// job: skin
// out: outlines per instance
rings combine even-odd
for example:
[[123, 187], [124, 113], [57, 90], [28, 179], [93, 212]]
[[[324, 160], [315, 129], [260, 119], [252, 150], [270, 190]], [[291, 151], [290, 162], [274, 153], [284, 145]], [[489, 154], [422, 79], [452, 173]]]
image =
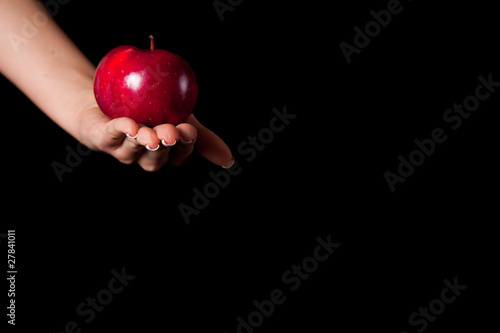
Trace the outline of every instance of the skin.
[[[123, 163], [128, 164], [139, 164], [145, 171], [156, 171], [166, 164], [177, 166], [183, 164], [196, 148], [199, 154], [215, 164], [224, 167], [230, 167], [234, 161], [230, 149], [215, 133], [205, 127], [192, 115], [183, 123], [178, 125], [164, 124], [151, 128], [138, 124], [129, 118], [119, 118], [111, 120], [98, 108], [93, 91], [93, 81], [96, 68], [84, 55], [60, 28], [38, 2], [33, 0], [0, 0], [0, 72], [23, 92], [42, 111], [77, 140], [93, 150], [110, 154]], [[26, 21], [38, 23], [37, 30], [33, 31], [26, 27]]]

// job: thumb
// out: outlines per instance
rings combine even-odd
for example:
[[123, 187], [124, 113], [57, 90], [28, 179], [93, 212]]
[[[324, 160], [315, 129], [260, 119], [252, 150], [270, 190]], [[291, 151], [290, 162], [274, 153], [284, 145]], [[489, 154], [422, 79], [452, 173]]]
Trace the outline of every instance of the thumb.
[[194, 115], [190, 115], [186, 122], [195, 127], [198, 133], [196, 144], [196, 148], [199, 154], [214, 164], [227, 168], [231, 167], [234, 163], [234, 159], [229, 148], [222, 139], [213, 132], [204, 126], [196, 119]]

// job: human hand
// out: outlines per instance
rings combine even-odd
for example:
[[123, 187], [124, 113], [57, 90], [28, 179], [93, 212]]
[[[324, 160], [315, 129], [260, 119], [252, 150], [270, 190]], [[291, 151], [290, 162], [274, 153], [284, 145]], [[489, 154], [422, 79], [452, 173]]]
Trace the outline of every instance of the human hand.
[[182, 165], [195, 149], [203, 156], [217, 165], [229, 167], [234, 161], [227, 145], [215, 134], [199, 123], [194, 116], [190, 116], [185, 123], [176, 126], [165, 124], [150, 128], [138, 124], [129, 118], [110, 119], [98, 108], [93, 89], [96, 68], [78, 48], [43, 8], [33, 0], [4, 1], [0, 1], [0, 36], [9, 35], [14, 31], [25, 31], [27, 18], [47, 16], [44, 28], [37, 31], [37, 37], [22, 43], [22, 53], [19, 43], [13, 46], [12, 38], [0, 38], [0, 74], [5, 76], [20, 89], [29, 99], [62, 128], [76, 139], [91, 149], [108, 153], [124, 163], [129, 164], [137, 163], [147, 171], [156, 171], [165, 164]]
[[200, 155], [217, 165], [228, 168], [234, 163], [230, 148], [214, 133], [205, 127], [192, 115], [183, 123], [176, 126], [169, 124], [164, 124], [151, 128], [138, 124], [130, 118], [117, 118], [110, 121], [98, 107], [94, 106], [83, 111], [80, 117], [80, 135], [84, 144], [94, 150], [104, 152], [113, 156], [121, 162], [127, 164], [139, 164], [144, 170], [152, 172], [158, 170], [166, 164], [177, 166], [182, 165], [192, 153], [195, 147]]

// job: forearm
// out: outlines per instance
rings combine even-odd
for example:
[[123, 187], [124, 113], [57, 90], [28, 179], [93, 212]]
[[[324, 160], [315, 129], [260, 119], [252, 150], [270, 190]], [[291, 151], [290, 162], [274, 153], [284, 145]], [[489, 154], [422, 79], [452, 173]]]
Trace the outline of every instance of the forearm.
[[70, 134], [91, 149], [108, 153], [126, 164], [137, 163], [147, 171], [155, 171], [165, 164], [182, 165], [192, 152], [199, 134], [198, 153], [218, 165], [229, 167], [234, 163], [230, 149], [217, 135], [203, 126], [191, 115], [186, 122], [175, 126], [171, 124], [162, 124], [152, 128], [141, 126], [131, 119], [126, 117], [109, 120], [99, 108], [93, 93], [93, 82], [95, 67], [78, 49], [36, 0], [0, 0], [0, 73], [4, 75], [22, 91], [34, 103], [55, 122]]
[[[0, 0], [0, 72], [12, 82], [34, 103], [55, 122], [78, 140], [84, 141], [80, 133], [80, 119], [82, 111], [86, 112], [90, 106], [95, 105], [92, 90], [93, 79], [95, 67], [79, 50], [52, 19], [39, 3], [33, 0]], [[29, 21], [36, 29], [29, 29]]]

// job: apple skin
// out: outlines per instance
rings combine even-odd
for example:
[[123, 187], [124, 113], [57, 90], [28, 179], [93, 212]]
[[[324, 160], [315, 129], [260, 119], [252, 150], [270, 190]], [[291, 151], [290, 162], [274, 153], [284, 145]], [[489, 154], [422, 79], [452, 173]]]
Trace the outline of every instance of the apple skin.
[[194, 72], [187, 62], [179, 56], [165, 50], [158, 49], [142, 50], [132, 46], [121, 46], [112, 50], [102, 59], [97, 68], [94, 80], [94, 92], [96, 100], [103, 113], [112, 119], [122, 117], [129, 117], [138, 123], [151, 127], [166, 123], [177, 125], [185, 121], [193, 111], [198, 97], [198, 85]]

